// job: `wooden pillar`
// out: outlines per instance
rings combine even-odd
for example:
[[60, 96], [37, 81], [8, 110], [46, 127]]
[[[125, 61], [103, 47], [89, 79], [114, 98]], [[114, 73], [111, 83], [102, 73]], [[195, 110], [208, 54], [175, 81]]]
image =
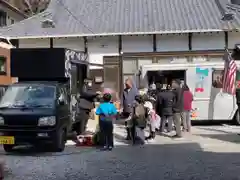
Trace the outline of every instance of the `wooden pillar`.
[[190, 33], [188, 35], [188, 48], [190, 52], [192, 49], [192, 35], [194, 34]]
[[54, 44], [53, 46], [53, 38], [50, 38], [50, 48], [53, 48]]
[[228, 32], [225, 31], [224, 33], [225, 45], [226, 50], [228, 47]]
[[88, 42], [87, 37], [83, 37], [84, 41], [84, 51], [87, 55], [88, 51]]
[[122, 53], [123, 55], [122, 48], [122, 37], [123, 36], [119, 35], [118, 42], [118, 47], [119, 59], [120, 63], [119, 61], [120, 75], [120, 87], [119, 85], [120, 89], [120, 94], [118, 95], [121, 95], [123, 91], [123, 87], [124, 89], [123, 84], [123, 58]]
[[156, 38], [156, 34], [154, 34], [153, 37], [153, 52], [157, 52], [157, 47]]

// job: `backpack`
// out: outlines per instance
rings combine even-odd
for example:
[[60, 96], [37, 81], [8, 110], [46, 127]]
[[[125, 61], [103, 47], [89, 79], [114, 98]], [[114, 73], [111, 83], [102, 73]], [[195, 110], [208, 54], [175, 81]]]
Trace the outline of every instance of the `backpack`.
[[134, 107], [133, 112], [133, 116], [134, 124], [137, 126], [141, 128], [145, 128], [147, 124], [147, 119], [146, 114], [147, 116], [147, 111], [143, 104], [138, 104]]

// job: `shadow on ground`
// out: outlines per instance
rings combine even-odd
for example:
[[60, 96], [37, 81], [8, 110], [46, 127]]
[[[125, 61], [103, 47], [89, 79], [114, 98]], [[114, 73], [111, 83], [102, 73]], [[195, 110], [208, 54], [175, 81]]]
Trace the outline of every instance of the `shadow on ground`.
[[[71, 163], [67, 166], [77, 175], [78, 179], [90, 179], [94, 180], [110, 178], [116, 180], [134, 180], [145, 179], [178, 180], [184, 179], [185, 180], [196, 180], [209, 179], [214, 180], [239, 179], [240, 177], [239, 171], [240, 167], [240, 153], [220, 153], [204, 152], [198, 143], [177, 143], [173, 144], [149, 144], [142, 146], [118, 146], [111, 151], [101, 151], [94, 148], [83, 148], [74, 153], [69, 153], [63, 152], [62, 155], [57, 155], [60, 163], [62, 159], [68, 159]], [[39, 158], [33, 165], [34, 166], [39, 167], [45, 160], [47, 158], [49, 162], [54, 162], [56, 159], [56, 154], [52, 154], [38, 153]], [[5, 157], [6, 160], [15, 158], [20, 154], [13, 154]], [[64, 164], [55, 164], [54, 168], [65, 168]], [[76, 166], [76, 164], [80, 164], [84, 161], [84, 170], [80, 167]], [[52, 173], [51, 168], [52, 164], [50, 163], [48, 173]], [[43, 180], [48, 178], [48, 174], [44, 174]], [[65, 174], [65, 179], [72, 178], [66, 174]], [[44, 164], [44, 168], [48, 169], [48, 164]], [[15, 166], [14, 162], [10, 167]], [[40, 168], [39, 172], [43, 170]], [[30, 152], [25, 152], [26, 154]]]
[[206, 130], [207, 131], [211, 131], [215, 133], [216, 134], [199, 134], [196, 136], [204, 137], [208, 138], [215, 139], [223, 141], [235, 143], [240, 144], [240, 133], [239, 131], [238, 137], [236, 133], [230, 133], [226, 131], [217, 129], [206, 128], [202, 127], [198, 127], [198, 129]]
[[229, 125], [233, 124], [233, 122], [228, 120], [206, 120], [198, 121], [192, 120], [192, 125], [195, 126], [209, 126], [216, 125], [229, 124]]

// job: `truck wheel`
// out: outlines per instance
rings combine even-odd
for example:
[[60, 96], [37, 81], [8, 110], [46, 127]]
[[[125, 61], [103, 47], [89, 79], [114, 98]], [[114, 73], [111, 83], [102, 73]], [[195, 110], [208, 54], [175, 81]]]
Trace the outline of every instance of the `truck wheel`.
[[240, 125], [240, 114], [238, 109], [237, 111], [234, 118], [234, 122], [236, 125]]
[[66, 139], [66, 130], [64, 129], [60, 129], [62, 130], [59, 130], [57, 134], [56, 133], [56, 137], [53, 139], [52, 150], [55, 152], [60, 152], [64, 151], [65, 147]]
[[4, 144], [3, 147], [4, 151], [7, 152], [12, 152], [14, 147], [14, 145], [8, 145]]

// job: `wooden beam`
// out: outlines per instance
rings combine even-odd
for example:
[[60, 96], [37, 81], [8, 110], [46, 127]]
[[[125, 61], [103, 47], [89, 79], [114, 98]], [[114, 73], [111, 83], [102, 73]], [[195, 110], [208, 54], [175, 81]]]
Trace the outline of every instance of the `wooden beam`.
[[207, 50], [189, 51], [183, 51], [165, 52], [152, 52], [138, 53], [134, 52], [130, 53], [123, 53], [122, 56], [125, 57], [146, 57], [146, 56], [150, 57], [163, 56], [167, 57], [172, 56], [200, 56], [207, 55], [218, 56], [222, 56], [224, 53], [224, 49], [222, 50]]

